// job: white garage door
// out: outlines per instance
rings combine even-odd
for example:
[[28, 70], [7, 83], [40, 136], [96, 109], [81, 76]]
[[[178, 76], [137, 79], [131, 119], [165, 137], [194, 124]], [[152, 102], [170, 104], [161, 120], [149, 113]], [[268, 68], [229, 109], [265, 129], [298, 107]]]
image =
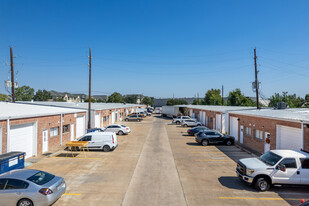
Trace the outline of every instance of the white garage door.
[[76, 119], [76, 136], [77, 138], [83, 136], [85, 133], [85, 116], [78, 116]]
[[224, 133], [228, 132], [228, 125], [229, 127], [228, 120], [228, 115], [229, 117], [228, 113], [224, 113], [223, 115], [222, 113], [222, 133], [226, 134]]
[[216, 114], [216, 130], [221, 131], [221, 115], [220, 114]]
[[237, 119], [239, 118], [235, 117], [230, 117], [230, 135], [236, 138], [235, 139], [237, 142], [238, 140], [238, 121]]
[[277, 125], [276, 135], [277, 149], [290, 149], [299, 150], [303, 148], [303, 141], [301, 129], [290, 127], [285, 126]]
[[35, 124], [32, 123], [28, 124], [24, 124], [14, 125], [10, 126], [9, 139], [9, 150], [12, 151], [19, 151], [26, 152], [26, 158], [33, 156], [34, 134], [34, 125]]
[[100, 114], [95, 114], [95, 128], [100, 128]]
[[116, 123], [115, 122], [116, 114], [115, 112], [112, 112], [112, 124]]

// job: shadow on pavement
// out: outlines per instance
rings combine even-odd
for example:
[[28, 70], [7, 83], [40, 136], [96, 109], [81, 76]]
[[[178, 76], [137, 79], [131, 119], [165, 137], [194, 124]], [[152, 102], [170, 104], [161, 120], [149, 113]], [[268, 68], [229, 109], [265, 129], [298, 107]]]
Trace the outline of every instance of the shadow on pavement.
[[201, 145], [195, 142], [188, 142], [185, 144], [192, 146], [196, 146], [203, 147]]
[[244, 190], [254, 192], [258, 192], [258, 191], [251, 187], [250, 186], [250, 185], [243, 182], [235, 175], [236, 176], [223, 176], [219, 178], [218, 179], [218, 180], [222, 186], [226, 187], [230, 189]]

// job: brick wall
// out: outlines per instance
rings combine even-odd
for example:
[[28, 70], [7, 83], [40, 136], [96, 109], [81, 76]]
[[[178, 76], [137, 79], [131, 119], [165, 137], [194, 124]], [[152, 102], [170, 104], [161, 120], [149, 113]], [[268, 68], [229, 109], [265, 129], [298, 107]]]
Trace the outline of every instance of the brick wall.
[[[242, 126], [251, 128], [251, 136], [246, 136], [244, 130], [243, 140], [243, 144], [248, 147], [260, 153], [264, 153], [265, 132], [269, 132], [270, 134], [270, 149], [276, 149], [276, 125], [288, 126], [290, 127], [301, 128], [301, 123], [272, 119], [265, 118], [259, 117], [255, 117], [242, 115], [230, 114], [230, 117], [235, 117], [239, 118], [238, 131], [238, 136], [240, 136], [240, 128], [241, 124]], [[263, 136], [261, 140], [254, 137], [254, 129], [263, 131], [262, 132]], [[307, 135], [306, 139], [305, 137], [305, 142], [309, 142], [309, 135]]]
[[[308, 124], [304, 125], [304, 149], [307, 151], [309, 151], [309, 124]], [[308, 127], [306, 126], [308, 125]]]

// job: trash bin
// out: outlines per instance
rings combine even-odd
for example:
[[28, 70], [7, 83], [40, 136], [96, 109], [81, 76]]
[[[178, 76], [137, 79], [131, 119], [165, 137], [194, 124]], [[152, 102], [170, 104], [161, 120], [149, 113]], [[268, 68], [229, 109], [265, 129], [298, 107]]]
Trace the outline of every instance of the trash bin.
[[14, 169], [20, 169], [24, 168], [25, 152], [11, 152], [4, 154], [0, 155], [0, 174], [7, 172]]

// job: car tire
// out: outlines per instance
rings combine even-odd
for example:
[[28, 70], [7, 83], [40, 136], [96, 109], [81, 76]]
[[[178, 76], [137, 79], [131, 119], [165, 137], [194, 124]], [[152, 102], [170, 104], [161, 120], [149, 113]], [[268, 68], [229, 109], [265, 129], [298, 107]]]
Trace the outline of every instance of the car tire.
[[184, 127], [188, 127], [188, 125], [186, 124], [184, 124]]
[[208, 140], [203, 140], [202, 142], [202, 146], [208, 146], [209, 144]]
[[124, 135], [124, 132], [120, 130], [118, 133], [118, 135]]
[[22, 198], [24, 199], [19, 200], [17, 204], [17, 206], [33, 206], [33, 204], [31, 200], [26, 198]]
[[225, 143], [225, 145], [230, 146], [232, 145], [232, 141], [231, 140], [227, 140]]
[[258, 190], [263, 192], [269, 190], [271, 185], [271, 184], [268, 179], [264, 177], [261, 177], [257, 179], [254, 183], [254, 187]]
[[104, 146], [103, 147], [103, 151], [105, 152], [109, 152], [110, 150], [110, 146], [106, 145]]
[[201, 126], [201, 124], [197, 124], [197, 126]]
[[175, 123], [178, 125], [181, 123], [178, 121]]
[[129, 121], [126, 117], [125, 121]]
[[140, 122], [140, 119], [137, 119], [137, 122]]

